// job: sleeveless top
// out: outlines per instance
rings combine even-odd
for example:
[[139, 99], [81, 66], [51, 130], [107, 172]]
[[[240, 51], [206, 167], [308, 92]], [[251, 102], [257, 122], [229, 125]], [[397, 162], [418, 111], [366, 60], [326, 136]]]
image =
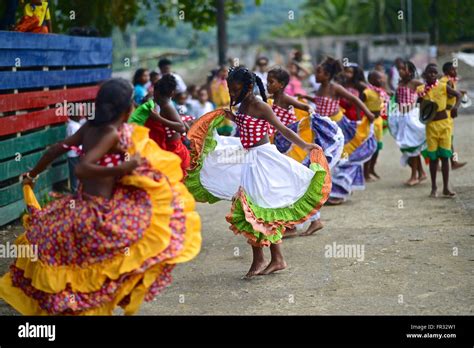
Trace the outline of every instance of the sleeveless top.
[[[177, 133], [178, 132], [170, 128], [165, 126], [165, 130], [167, 138], [172, 138], [175, 133]], [[187, 115], [180, 115], [180, 117], [183, 123], [189, 122], [195, 119], [191, 116]]]
[[436, 80], [436, 82], [430, 85], [426, 84], [421, 85], [417, 87], [418, 96], [426, 100], [434, 101], [438, 106], [438, 112], [446, 110], [447, 106], [448, 95], [447, 92], [446, 83]]
[[[297, 119], [292, 106], [290, 106], [290, 109], [286, 109], [277, 105], [273, 104], [272, 105], [272, 109], [275, 114], [283, 125], [287, 126], [293, 123], [297, 122]], [[269, 124], [269, 129], [268, 133], [269, 135], [273, 135], [276, 131], [276, 130], [273, 126]]]
[[316, 96], [315, 98], [316, 110], [317, 113], [322, 116], [331, 116], [335, 114], [339, 111], [339, 98], [335, 98], [335, 99], [329, 97], [323, 96]]
[[262, 139], [263, 139], [269, 130], [269, 125], [267, 121], [263, 119], [259, 119], [249, 115], [240, 113], [237, 113], [234, 121], [239, 128], [239, 134], [242, 145], [245, 149], [251, 148]]
[[[125, 153], [107, 153], [95, 163], [101, 166], [110, 167], [117, 166], [121, 164], [125, 161]], [[119, 143], [122, 148], [126, 149], [130, 147], [131, 143], [131, 136], [133, 128], [131, 124], [124, 123], [118, 130], [119, 134]], [[81, 156], [86, 153], [79, 147], [75, 146], [69, 146], [65, 144], [61, 144], [63, 148], [74, 151]]]
[[397, 103], [400, 105], [411, 105], [416, 103], [418, 96], [416, 90], [414, 90], [406, 86], [398, 86], [396, 93], [397, 99]]
[[[340, 105], [345, 111], [345, 116], [351, 120], [356, 121], [358, 121], [357, 108], [357, 107], [346, 99], [341, 97], [340, 101]], [[346, 87], [347, 91], [349, 92], [356, 97], [359, 98], [359, 94], [360, 94], [358, 89], [351, 87]], [[363, 111], [359, 109], [359, 115], [361, 118], [365, 115]]]

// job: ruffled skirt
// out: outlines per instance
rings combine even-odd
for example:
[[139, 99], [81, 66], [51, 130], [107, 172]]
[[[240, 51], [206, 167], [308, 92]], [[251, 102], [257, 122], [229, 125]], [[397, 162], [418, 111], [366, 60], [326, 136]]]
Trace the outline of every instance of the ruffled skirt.
[[129, 154], [139, 153], [145, 162], [131, 174], [121, 178], [110, 199], [84, 194], [66, 195], [40, 208], [30, 186], [23, 187], [29, 214], [24, 217], [25, 233], [18, 237], [16, 244], [31, 248], [37, 247], [37, 260], [30, 257], [18, 257], [7, 274], [0, 279], [0, 297], [24, 315], [111, 315], [117, 306], [123, 307], [125, 314], [134, 314], [144, 300], [150, 301], [165, 287], [171, 283], [171, 272], [175, 264], [191, 260], [198, 254], [201, 246], [200, 219], [196, 212], [194, 200], [181, 182], [182, 176], [179, 157], [160, 148], [148, 138], [148, 129], [135, 125], [132, 137], [132, 148], [128, 149]]
[[194, 125], [187, 135], [191, 139], [192, 155], [192, 163], [185, 183], [196, 200], [211, 203], [223, 199], [232, 199], [232, 209], [226, 219], [231, 224], [230, 228], [234, 233], [244, 235], [253, 246], [268, 246], [273, 243], [279, 243], [286, 228], [294, 226], [305, 221], [316, 214], [328, 198], [331, 188], [331, 178], [328, 163], [322, 151], [314, 149], [311, 154], [309, 168], [291, 158], [280, 153], [273, 144], [265, 144], [246, 150], [241, 147], [239, 139], [223, 139], [216, 134], [214, 130], [224, 116], [222, 111], [218, 110], [201, 117]]
[[377, 141], [374, 136], [373, 125], [370, 125], [368, 120], [365, 116], [360, 122], [350, 120], [342, 115], [337, 118], [337, 123], [341, 129], [344, 135], [345, 143], [343, 154], [341, 159], [333, 169], [332, 174], [333, 185], [330, 197], [346, 199], [351, 194], [353, 190], [362, 190], [366, 187], [363, 173], [363, 164], [369, 160], [377, 149]]
[[[344, 148], [344, 135], [338, 125], [328, 117], [321, 116], [315, 113], [287, 126], [301, 137], [305, 142], [318, 144], [322, 148], [328, 162], [330, 168], [333, 168], [340, 159]], [[278, 132], [274, 136], [274, 143], [279, 151], [284, 154], [289, 156], [297, 161], [309, 166], [310, 160], [309, 156], [304, 150], [293, 144]]]
[[409, 158], [419, 156], [426, 148], [426, 126], [419, 121], [419, 109], [415, 108], [408, 112], [400, 112], [397, 106], [389, 116], [388, 123], [390, 132], [402, 152], [401, 163], [404, 167], [407, 163]]

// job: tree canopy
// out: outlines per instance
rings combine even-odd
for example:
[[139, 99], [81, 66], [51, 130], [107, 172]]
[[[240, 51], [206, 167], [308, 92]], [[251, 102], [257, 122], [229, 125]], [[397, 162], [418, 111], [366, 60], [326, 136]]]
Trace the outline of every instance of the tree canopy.
[[[406, 0], [307, 0], [302, 9], [302, 16], [285, 24], [273, 32], [274, 36], [292, 37], [330, 35], [345, 35], [366, 33], [371, 34], [401, 33], [404, 25], [406, 29], [409, 16]], [[474, 23], [471, 12], [474, 7], [474, 0], [412, 0], [412, 32], [430, 32], [433, 44], [473, 40], [474, 35]]]
[[[95, 1], [73, 0], [57, 0], [53, 7], [55, 15], [55, 24], [59, 31], [64, 32], [73, 27], [94, 27], [104, 36], [109, 36], [115, 26], [124, 31], [128, 24], [144, 24], [150, 21], [156, 21], [160, 24], [169, 27], [174, 27], [180, 22], [190, 23], [195, 30], [206, 30], [216, 25], [216, 5], [215, 0], [105, 0]], [[239, 13], [243, 8], [242, 1], [225, 1], [226, 13]], [[148, 16], [147, 13], [158, 14], [155, 18]]]

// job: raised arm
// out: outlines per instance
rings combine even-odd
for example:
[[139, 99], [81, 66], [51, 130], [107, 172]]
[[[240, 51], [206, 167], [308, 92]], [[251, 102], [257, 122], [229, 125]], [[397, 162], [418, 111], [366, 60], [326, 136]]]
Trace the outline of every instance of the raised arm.
[[368, 118], [370, 122], [373, 122], [374, 118], [375, 118], [373, 114], [362, 101], [362, 100], [352, 94], [343, 87], [337, 84], [334, 84], [334, 88], [335, 92], [338, 96], [342, 97], [349, 101], [364, 111], [365, 114]]
[[298, 74], [298, 77], [303, 80], [309, 77], [311, 74], [307, 69], [302, 66], [302, 65], [295, 61], [292, 62], [298, 67], [299, 71], [303, 72], [303, 75]]

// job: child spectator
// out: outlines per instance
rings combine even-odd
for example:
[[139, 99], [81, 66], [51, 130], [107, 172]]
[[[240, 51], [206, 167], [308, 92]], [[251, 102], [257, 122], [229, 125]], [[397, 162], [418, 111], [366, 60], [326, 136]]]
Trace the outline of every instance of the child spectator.
[[165, 74], [170, 74], [174, 76], [177, 83], [176, 92], [177, 93], [181, 93], [186, 92], [187, 88], [185, 83], [181, 76], [180, 75], [176, 73], [171, 71], [172, 61], [166, 58], [159, 60], [158, 65], [159, 68], [162, 76], [167, 75]]
[[[67, 152], [69, 172], [70, 184], [71, 191], [74, 193], [77, 192], [79, 186], [79, 182], [77, 178], [74, 173], [75, 173], [75, 167], [79, 162], [80, 158], [78, 152], [73, 150]], [[69, 116], [66, 126], [66, 132], [68, 138], [77, 132], [86, 121], [82, 116]]]
[[188, 103], [192, 101], [193, 100], [197, 100], [198, 98], [198, 92], [200, 89], [200, 87], [194, 84], [190, 85], [189, 85], [187, 89], [188, 97]]
[[214, 106], [213, 105], [209, 100], [209, 96], [206, 88], [205, 87], [201, 87], [198, 92], [198, 99], [196, 100], [192, 100], [190, 104], [190, 115], [194, 117], [196, 119], [200, 118], [201, 116], [209, 112], [214, 110]]
[[16, 27], [16, 31], [24, 32], [43, 33], [52, 33], [52, 26], [50, 13], [49, 9], [49, 5], [47, 1], [37, 0], [32, 0], [24, 6], [24, 15], [19, 22]]
[[189, 112], [187, 104], [188, 94], [185, 92], [181, 93], [177, 93], [175, 97], [173, 99], [173, 104], [175, 108], [179, 115], [189, 115]]
[[134, 101], [137, 106], [147, 101], [149, 95], [150, 95], [146, 87], [150, 80], [150, 75], [147, 69], [140, 68], [136, 70], [133, 78], [134, 92]]
[[154, 87], [154, 86], [158, 81], [160, 77], [160, 75], [158, 72], [154, 71], [153, 70], [150, 74], [150, 80], [148, 84], [147, 90], [149, 95], [153, 95]]

